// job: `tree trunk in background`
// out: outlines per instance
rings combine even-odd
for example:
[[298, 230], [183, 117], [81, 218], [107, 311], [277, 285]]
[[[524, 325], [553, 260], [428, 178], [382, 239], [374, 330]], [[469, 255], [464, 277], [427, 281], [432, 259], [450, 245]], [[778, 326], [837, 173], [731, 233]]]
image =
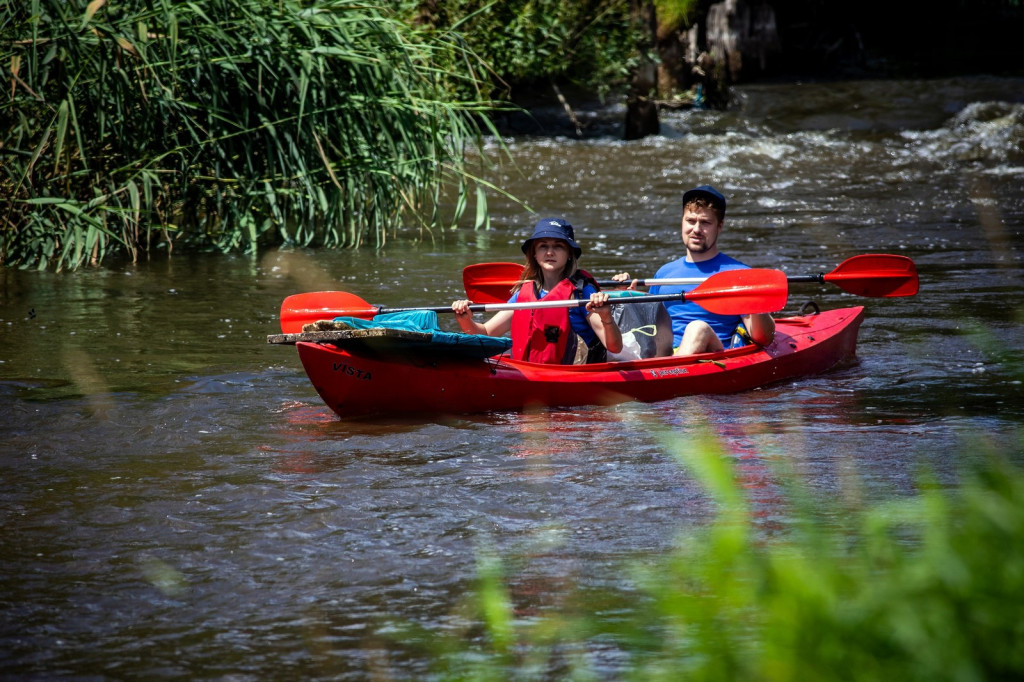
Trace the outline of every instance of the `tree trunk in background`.
[[729, 83], [738, 82], [745, 73], [756, 74], [767, 70], [769, 56], [780, 50], [774, 10], [766, 2], [750, 3], [740, 0], [726, 0], [710, 7], [706, 21], [707, 45], [713, 61], [727, 72]]
[[728, 104], [730, 84], [755, 78], [769, 69], [771, 57], [781, 50], [775, 12], [768, 2], [748, 2], [744, 0], [725, 0], [710, 6], [707, 14], [685, 30], [668, 32], [655, 30], [655, 45], [661, 61], [657, 75], [657, 97], [663, 106], [691, 106], [724, 109]]
[[[648, 63], [639, 67], [633, 75], [627, 100], [623, 139], [628, 140], [640, 139], [646, 136], [658, 134], [660, 130], [656, 98], [658, 93], [658, 70], [656, 64]], [[645, 25], [649, 28], [651, 39], [655, 41], [657, 26], [656, 13], [653, 4], [649, 2], [633, 4], [633, 11], [640, 16]]]

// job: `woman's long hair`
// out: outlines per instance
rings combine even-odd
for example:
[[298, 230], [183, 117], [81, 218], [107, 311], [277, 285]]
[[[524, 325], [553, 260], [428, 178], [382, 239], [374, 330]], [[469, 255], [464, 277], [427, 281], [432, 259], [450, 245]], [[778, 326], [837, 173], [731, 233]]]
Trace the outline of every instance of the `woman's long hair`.
[[[512, 289], [512, 293], [518, 292], [525, 283], [532, 281], [537, 285], [538, 290], [543, 289], [543, 278], [540, 266], [536, 259], [534, 246], [531, 242], [530, 248], [527, 251], [525, 264], [519, 280]], [[560, 279], [569, 279], [577, 272], [578, 268], [577, 258], [574, 251], [568, 243], [562, 240], [568, 248], [568, 259], [561, 275]]]

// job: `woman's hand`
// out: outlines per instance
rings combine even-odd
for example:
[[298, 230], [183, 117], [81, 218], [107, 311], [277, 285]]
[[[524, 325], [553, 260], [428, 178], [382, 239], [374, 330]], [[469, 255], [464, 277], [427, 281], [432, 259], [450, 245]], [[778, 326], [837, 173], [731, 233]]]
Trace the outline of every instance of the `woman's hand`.
[[475, 331], [474, 326], [474, 322], [472, 318], [472, 313], [470, 309], [471, 301], [463, 299], [454, 300], [451, 307], [455, 315], [459, 327], [465, 332]]
[[613, 320], [611, 312], [611, 306], [609, 303], [609, 295], [605, 292], [594, 292], [585, 306], [588, 313], [596, 312], [604, 324], [611, 324]]
[[612, 305], [609, 295], [605, 292], [597, 292], [592, 294], [586, 305], [588, 313], [597, 313], [598, 322], [588, 316], [588, 320], [601, 342], [609, 352], [618, 353], [622, 351], [622, 343], [621, 332], [614, 320], [612, 313]]

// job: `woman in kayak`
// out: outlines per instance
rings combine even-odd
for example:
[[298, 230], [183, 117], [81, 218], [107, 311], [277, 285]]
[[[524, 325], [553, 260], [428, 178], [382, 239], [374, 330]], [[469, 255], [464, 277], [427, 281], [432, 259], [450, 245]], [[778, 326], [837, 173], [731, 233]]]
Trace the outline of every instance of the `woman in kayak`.
[[605, 362], [608, 351], [616, 354], [622, 350], [622, 335], [612, 316], [612, 309], [607, 293], [600, 292], [594, 279], [576, 264], [583, 251], [575, 241], [573, 227], [562, 218], [544, 218], [537, 223], [531, 237], [524, 241], [522, 250], [526, 256], [526, 264], [509, 302], [530, 302], [542, 300], [589, 299], [585, 305], [568, 308], [534, 308], [500, 311], [483, 324], [473, 320], [469, 300], [457, 300], [451, 305], [459, 325], [465, 333], [501, 336], [511, 331], [513, 358], [521, 360], [553, 364], [575, 364]]

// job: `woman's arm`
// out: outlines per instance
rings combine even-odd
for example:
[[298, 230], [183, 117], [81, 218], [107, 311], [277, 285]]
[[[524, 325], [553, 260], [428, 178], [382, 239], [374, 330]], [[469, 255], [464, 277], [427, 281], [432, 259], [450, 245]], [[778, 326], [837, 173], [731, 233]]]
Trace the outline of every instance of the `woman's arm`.
[[603, 291], [592, 294], [586, 306], [588, 322], [608, 352], [615, 353], [621, 352], [623, 345], [620, 331], [612, 316], [608, 294]]
[[467, 300], [455, 300], [452, 305], [452, 309], [455, 313], [456, 320], [463, 332], [467, 333], [501, 337], [510, 331], [512, 318], [514, 311], [510, 310], [505, 310], [495, 313], [488, 321], [481, 323], [474, 320], [473, 315], [469, 308], [471, 302]]

